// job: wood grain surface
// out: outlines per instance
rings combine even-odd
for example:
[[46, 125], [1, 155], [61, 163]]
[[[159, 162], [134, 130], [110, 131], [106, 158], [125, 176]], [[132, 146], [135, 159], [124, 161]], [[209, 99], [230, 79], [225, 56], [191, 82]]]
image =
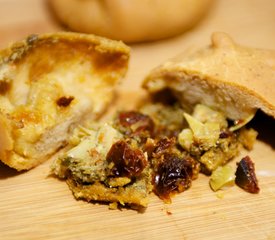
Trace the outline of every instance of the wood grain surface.
[[[212, 192], [208, 185], [208, 178], [201, 174], [189, 190], [175, 197], [172, 204], [168, 205], [163, 204], [158, 198], [152, 195], [150, 205], [144, 213], [126, 209], [120, 210], [109, 210], [107, 205], [102, 205], [76, 201], [65, 183], [49, 176], [49, 170], [50, 160], [30, 171], [18, 173], [0, 163], [0, 239], [132, 239], [212, 239], [275, 239], [275, 121], [263, 115], [258, 115], [253, 124], [260, 134], [254, 149], [249, 153], [243, 152], [236, 161], [247, 154], [254, 160], [261, 190], [259, 194], [249, 194], [235, 186], [219, 193]], [[229, 33], [239, 43], [262, 48], [275, 48], [275, 0], [217, 0], [212, 9], [203, 21], [195, 28], [177, 37], [156, 42], [131, 45], [132, 50], [129, 71], [124, 82], [120, 86], [121, 96], [116, 104], [119, 108], [129, 104], [134, 104], [140, 95], [140, 83], [148, 71], [166, 59], [175, 55], [187, 48], [208, 44], [210, 34], [214, 31], [223, 31]], [[11, 42], [22, 38], [31, 33], [51, 32], [64, 29], [55, 19], [51, 13], [46, 1], [40, 0], [0, 0], [0, 48], [4, 47]], [[235, 161], [230, 164], [235, 165]]]

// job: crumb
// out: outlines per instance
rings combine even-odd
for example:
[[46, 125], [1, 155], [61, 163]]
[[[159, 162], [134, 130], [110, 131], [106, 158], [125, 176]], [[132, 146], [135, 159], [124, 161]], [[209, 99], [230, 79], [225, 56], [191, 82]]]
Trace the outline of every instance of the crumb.
[[170, 210], [166, 210], [166, 214], [168, 215], [172, 215], [172, 212]]
[[224, 197], [224, 192], [220, 192], [220, 191], [216, 193], [216, 197], [220, 199], [223, 199]]
[[165, 205], [163, 208], [161, 208], [162, 211], [166, 211], [164, 212], [169, 216], [173, 214], [172, 211], [168, 208], [169, 207]]
[[118, 209], [118, 205], [117, 202], [113, 202], [109, 204], [109, 208], [110, 210], [114, 210]]

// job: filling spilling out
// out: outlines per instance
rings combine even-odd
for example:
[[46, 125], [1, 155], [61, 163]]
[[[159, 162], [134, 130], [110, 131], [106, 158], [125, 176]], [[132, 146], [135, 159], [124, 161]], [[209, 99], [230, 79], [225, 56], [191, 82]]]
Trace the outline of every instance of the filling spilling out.
[[222, 113], [201, 104], [196, 105], [192, 113], [187, 113], [176, 103], [171, 104], [163, 103], [149, 103], [134, 111], [119, 111], [112, 120], [107, 123], [94, 123], [87, 127], [78, 127], [69, 141], [70, 150], [57, 159], [52, 166], [54, 174], [66, 180], [74, 195], [78, 199], [85, 199], [89, 201], [105, 202], [110, 203], [110, 208], [115, 208], [119, 205], [134, 207], [147, 207], [149, 200], [149, 194], [153, 192], [166, 203], [171, 203], [171, 197], [188, 189], [196, 178], [202, 173], [210, 176], [210, 186], [215, 191], [233, 183], [250, 192], [255, 193], [260, 192], [255, 174], [254, 164], [248, 156], [238, 163], [237, 170], [226, 164], [238, 155], [242, 148], [251, 150], [257, 136], [257, 132], [244, 126], [250, 119], [242, 121], [228, 121]]

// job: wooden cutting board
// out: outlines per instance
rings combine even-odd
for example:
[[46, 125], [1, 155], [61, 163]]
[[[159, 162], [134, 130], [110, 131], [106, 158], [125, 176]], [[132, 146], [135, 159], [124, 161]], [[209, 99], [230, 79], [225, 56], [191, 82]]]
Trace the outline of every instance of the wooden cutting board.
[[[194, 181], [191, 189], [174, 198], [172, 204], [168, 205], [163, 204], [157, 197], [152, 196], [150, 205], [144, 213], [138, 213], [132, 210], [109, 210], [107, 205], [93, 204], [75, 200], [65, 183], [49, 176], [49, 170], [50, 160], [30, 171], [18, 173], [0, 163], [0, 239], [153, 239], [212, 239], [275, 239], [275, 121], [260, 115], [254, 125], [260, 132], [259, 138], [254, 149], [249, 154], [255, 163], [256, 171], [261, 189], [260, 193], [255, 195], [247, 193], [235, 186], [219, 193], [212, 192], [208, 185], [208, 178], [201, 174], [198, 180]], [[134, 104], [133, 96], [140, 96], [139, 85], [148, 71], [166, 59], [177, 54], [186, 48], [208, 44], [210, 34], [214, 31], [224, 31], [232, 35], [239, 43], [262, 48], [275, 48], [275, 0], [218, 0], [209, 14], [196, 28], [178, 37], [157, 42], [131, 45], [132, 49], [129, 71], [124, 82], [120, 87], [121, 97], [117, 104], [121, 108], [127, 103]], [[63, 29], [52, 16], [45, 1], [41, 0], [0, 0], [0, 47], [4, 47], [10, 42], [22, 38], [28, 34], [54, 31]], [[243, 152], [240, 157], [245, 156], [248, 152]]]

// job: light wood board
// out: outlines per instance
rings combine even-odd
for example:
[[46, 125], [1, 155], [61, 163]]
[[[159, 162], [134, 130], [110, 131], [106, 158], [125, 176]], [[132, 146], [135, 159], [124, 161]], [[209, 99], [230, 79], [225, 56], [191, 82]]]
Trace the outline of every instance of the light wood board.
[[[261, 191], [255, 195], [247, 193], [235, 186], [218, 194], [211, 191], [208, 185], [208, 178], [202, 175], [195, 181], [189, 190], [174, 198], [172, 204], [168, 205], [163, 204], [158, 198], [152, 195], [150, 205], [144, 213], [138, 213], [132, 210], [109, 210], [107, 205], [92, 204], [81, 201], [76, 201], [65, 183], [54, 178], [48, 176], [50, 160], [28, 172], [18, 173], [0, 163], [0, 239], [159, 239], [263, 239], [275, 239], [275, 122], [270, 119], [261, 117], [255, 125], [260, 131], [260, 135], [253, 151], [249, 153], [255, 164]], [[125, 102], [134, 104], [133, 95], [139, 96], [139, 87], [140, 83], [148, 71], [166, 59], [177, 54], [186, 48], [208, 44], [210, 34], [214, 31], [222, 31], [230, 33], [237, 42], [251, 46], [275, 49], [275, 0], [217, 0], [211, 11], [203, 21], [194, 29], [180, 36], [156, 42], [131, 45], [132, 49], [129, 71], [124, 82], [120, 87], [123, 97], [117, 104], [122, 107]], [[10, 42], [20, 39], [31, 33], [38, 33], [62, 30], [61, 26], [54, 20], [45, 1], [41, 0], [0, 0], [0, 47], [4, 47]], [[240, 157], [248, 153], [243, 152]]]

